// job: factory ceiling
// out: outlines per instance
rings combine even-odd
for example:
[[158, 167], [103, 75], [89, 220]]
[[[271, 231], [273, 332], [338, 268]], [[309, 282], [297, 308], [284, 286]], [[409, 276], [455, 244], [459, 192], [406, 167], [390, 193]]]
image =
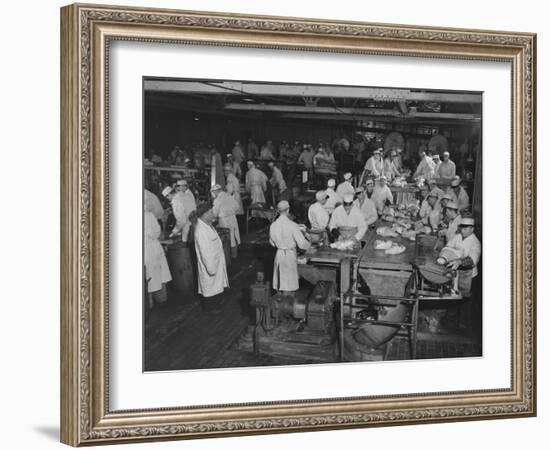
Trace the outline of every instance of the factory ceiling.
[[144, 81], [145, 99], [150, 105], [189, 113], [206, 113], [225, 116], [292, 119], [345, 122], [367, 120], [412, 122], [463, 123], [477, 122], [481, 120], [481, 106], [482, 94], [477, 92], [440, 91], [416, 89], [406, 89], [290, 84], [279, 84], [225, 81], [189, 81], [148, 79]]

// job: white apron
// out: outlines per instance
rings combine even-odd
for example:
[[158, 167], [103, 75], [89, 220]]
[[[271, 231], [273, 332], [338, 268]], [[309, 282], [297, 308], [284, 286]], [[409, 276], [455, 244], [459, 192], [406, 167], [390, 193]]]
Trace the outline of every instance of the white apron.
[[198, 218], [195, 228], [194, 233], [198, 272], [198, 293], [205, 297], [210, 297], [222, 293], [225, 287], [229, 287], [225, 257], [222, 242], [216, 231], [210, 226]]
[[144, 215], [144, 262], [146, 274], [147, 288], [147, 292], [155, 292], [161, 290], [163, 284], [172, 280], [164, 251], [158, 239], [161, 231], [157, 220], [151, 212], [145, 210]]

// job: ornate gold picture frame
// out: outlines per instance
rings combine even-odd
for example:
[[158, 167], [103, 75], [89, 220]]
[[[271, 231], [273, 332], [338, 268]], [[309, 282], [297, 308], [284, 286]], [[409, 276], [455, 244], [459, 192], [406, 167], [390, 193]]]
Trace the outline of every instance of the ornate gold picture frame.
[[[536, 36], [530, 33], [438, 28], [278, 17], [264, 17], [235, 14], [147, 9], [76, 4], [61, 9], [61, 413], [61, 441], [73, 446], [169, 439], [187, 439], [222, 436], [335, 429], [344, 428], [532, 416], [536, 414], [536, 128]], [[109, 405], [108, 265], [109, 151], [108, 71], [109, 45], [116, 40], [207, 45], [414, 57], [507, 62], [511, 64], [512, 132], [512, 211], [511, 386], [506, 389], [325, 399], [319, 400], [247, 403], [191, 407], [113, 411]]]

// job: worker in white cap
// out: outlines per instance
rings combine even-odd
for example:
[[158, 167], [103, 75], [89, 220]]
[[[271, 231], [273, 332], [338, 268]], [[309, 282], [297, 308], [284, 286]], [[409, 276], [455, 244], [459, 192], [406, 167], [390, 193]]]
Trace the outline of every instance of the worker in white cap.
[[311, 225], [311, 230], [324, 230], [327, 228], [330, 217], [324, 205], [327, 201], [328, 196], [325, 191], [318, 191], [315, 196], [317, 201], [311, 205], [308, 209], [308, 218]]
[[189, 213], [196, 209], [196, 201], [195, 197], [193, 193], [189, 188], [187, 180], [183, 179], [177, 181], [176, 186], [176, 191], [182, 194], [184, 206]]
[[337, 207], [334, 211], [329, 222], [329, 228], [333, 240], [339, 236], [339, 227], [356, 227], [357, 229], [354, 239], [359, 242], [363, 237], [367, 229], [367, 225], [364, 216], [356, 205], [354, 205], [354, 195], [348, 193], [343, 200], [343, 204]]
[[188, 218], [191, 211], [187, 211], [184, 205], [184, 197], [177, 191], [168, 186], [162, 191], [162, 195], [170, 201], [173, 214], [176, 222], [169, 236], [171, 238], [180, 235], [182, 242], [187, 242], [189, 236], [190, 224]]
[[243, 164], [242, 163], [245, 159], [245, 154], [244, 149], [240, 141], [238, 140], [237, 139], [231, 153], [233, 158], [233, 161], [239, 165]]
[[268, 179], [264, 172], [256, 168], [254, 161], [248, 161], [248, 170], [246, 174], [246, 188], [250, 196], [252, 204], [259, 203], [265, 203], [266, 201], [264, 192], [265, 193], [267, 186]]
[[434, 173], [435, 165], [433, 159], [422, 149], [419, 153], [420, 161], [414, 174], [414, 178], [422, 178], [428, 180], [434, 177]]
[[445, 193], [443, 190], [438, 187], [436, 180], [433, 178], [429, 180], [428, 179], [427, 185], [428, 183], [429, 192], [435, 192], [437, 195], [439, 200], [442, 198]]
[[[367, 195], [367, 191], [362, 187], [358, 187], [356, 190], [356, 195], [357, 197], [354, 202], [355, 206], [359, 209], [363, 216], [367, 227], [375, 223], [378, 218], [378, 215], [374, 201]], [[373, 185], [372, 180], [368, 180], [371, 186]]]
[[449, 179], [453, 179], [456, 175], [456, 166], [454, 162], [450, 160], [450, 153], [446, 150], [443, 154], [443, 159], [437, 168], [436, 172], [436, 176], [440, 178]]
[[359, 185], [361, 185], [364, 178], [369, 177], [374, 177], [376, 178], [383, 174], [384, 170], [384, 163], [382, 159], [382, 153], [383, 149], [384, 148], [380, 147], [374, 150], [372, 155], [367, 161], [364, 167], [364, 169]]
[[306, 251], [310, 247], [310, 243], [306, 238], [296, 223], [289, 218], [289, 211], [290, 207], [288, 201], [284, 200], [278, 203], [277, 208], [279, 216], [271, 225], [269, 230], [270, 244], [277, 249], [274, 261], [274, 267], [272, 283], [275, 290], [292, 295], [299, 287], [298, 283], [299, 279], [298, 275], [296, 247]]
[[445, 242], [450, 242], [453, 237], [455, 236], [458, 231], [458, 227], [462, 219], [462, 218], [459, 212], [457, 203], [453, 201], [449, 201], [446, 206], [445, 209], [446, 222], [448, 223], [447, 229], [441, 230], [440, 234], [445, 237]]
[[342, 198], [336, 193], [335, 189], [336, 185], [336, 181], [332, 178], [328, 180], [327, 185], [326, 193], [328, 198], [324, 206], [330, 215], [338, 205], [342, 203]]
[[277, 167], [273, 161], [269, 161], [268, 166], [272, 173], [270, 180], [270, 183], [275, 194], [276, 201], [287, 199], [289, 192], [287, 192], [287, 185], [280, 169]]
[[154, 306], [155, 302], [162, 303], [167, 300], [166, 283], [172, 280], [171, 275], [164, 251], [159, 241], [161, 233], [161, 229], [157, 218], [152, 211], [147, 210], [147, 205], [144, 204], [143, 240], [143, 251], [147, 292], [147, 302], [150, 309]]
[[477, 266], [480, 259], [481, 251], [481, 245], [479, 239], [475, 236], [474, 231], [475, 222], [473, 217], [463, 217], [460, 222], [459, 227], [459, 232], [449, 241], [441, 252], [444, 254], [446, 249], [452, 249], [458, 254], [458, 258], [446, 263], [450, 268], [458, 270], [457, 288], [465, 297], [469, 297], [471, 293], [471, 289], [472, 279], [478, 275], [478, 270]]
[[213, 198], [213, 203], [212, 212], [215, 218], [217, 219], [219, 227], [230, 229], [231, 256], [234, 260], [237, 256], [237, 248], [241, 241], [240, 236], [238, 223], [236, 217], [236, 213], [238, 209], [238, 205], [232, 196], [223, 190], [219, 184], [216, 184], [211, 187], [210, 191]]
[[237, 205], [236, 215], [243, 215], [244, 211], [241, 197], [240, 192], [240, 184], [238, 179], [234, 174], [233, 167], [229, 164], [224, 164], [224, 173], [226, 177], [226, 190], [228, 194], [232, 196]]
[[229, 152], [226, 156], [227, 160], [227, 164], [231, 165], [233, 169], [233, 172], [237, 179], [240, 180], [242, 176], [242, 173], [241, 164], [235, 161], [233, 155]]
[[453, 198], [453, 200], [457, 203], [459, 211], [466, 211], [469, 209], [470, 203], [469, 197], [466, 191], [461, 185], [461, 180], [459, 176], [455, 176], [452, 180], [449, 187], [447, 191]]
[[442, 219], [441, 213], [441, 209], [440, 205], [438, 201], [439, 197], [438, 193], [434, 191], [429, 191], [425, 200], [427, 207], [422, 211], [419, 214], [422, 220], [422, 224], [431, 227], [435, 232], [438, 228], [439, 224]]
[[164, 210], [160, 201], [158, 197], [153, 193], [147, 189], [144, 189], [144, 211], [151, 212], [156, 219], [159, 220], [163, 217]]
[[394, 200], [393, 195], [390, 189], [387, 185], [387, 178], [383, 175], [378, 178], [377, 184], [374, 187], [372, 198], [376, 206], [377, 211], [380, 216], [384, 208], [384, 207], [388, 205], [393, 204]]
[[384, 169], [383, 173], [387, 178], [390, 184], [395, 178], [399, 177], [400, 174], [395, 165], [393, 161], [397, 153], [394, 149], [389, 151], [384, 159]]
[[344, 181], [339, 184], [336, 190], [336, 193], [343, 199], [345, 195], [350, 194], [354, 194], [355, 190], [351, 182], [352, 178], [352, 174], [350, 172], [346, 172], [343, 177]]
[[224, 289], [229, 286], [225, 256], [222, 242], [218, 234], [213, 225], [214, 217], [212, 210], [208, 205], [203, 203], [198, 206], [197, 210], [190, 215], [190, 220], [193, 224], [195, 249], [197, 260], [198, 288], [198, 293], [204, 298], [200, 305], [207, 311], [212, 309], [215, 305], [216, 295], [223, 293]]

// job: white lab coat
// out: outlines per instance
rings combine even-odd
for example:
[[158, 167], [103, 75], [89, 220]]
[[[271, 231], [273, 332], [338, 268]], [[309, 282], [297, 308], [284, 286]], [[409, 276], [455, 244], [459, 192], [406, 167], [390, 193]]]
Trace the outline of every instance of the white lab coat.
[[227, 175], [226, 183], [226, 187], [227, 193], [232, 196], [237, 205], [237, 210], [236, 215], [240, 215], [244, 214], [244, 211], [240, 193], [240, 185], [239, 181], [236, 176], [231, 173]]
[[442, 178], [451, 179], [455, 177], [456, 173], [456, 166], [454, 162], [450, 160], [446, 161], [442, 161], [437, 167], [435, 172], [438, 177]]
[[287, 186], [281, 171], [280, 169], [274, 166], [272, 170], [272, 175], [270, 181], [270, 182], [273, 187], [277, 187], [278, 191], [279, 194], [283, 192], [287, 189]]
[[329, 214], [323, 205], [318, 202], [315, 202], [309, 207], [308, 212], [308, 218], [311, 225], [311, 230], [323, 230], [327, 228], [330, 218]]
[[224, 288], [229, 286], [227, 272], [225, 256], [222, 242], [219, 236], [213, 227], [198, 219], [195, 226], [194, 231], [195, 247], [197, 259], [198, 273], [198, 293], [205, 297], [210, 297], [223, 292]]
[[355, 190], [352, 184], [348, 181], [344, 181], [337, 186], [336, 192], [342, 200], [347, 194], [349, 194], [354, 195], [355, 191]]
[[251, 198], [251, 203], [265, 203], [266, 201], [264, 193], [266, 189], [267, 177], [264, 172], [254, 167], [253, 167], [247, 171], [246, 178], [246, 187], [249, 194]]
[[434, 177], [435, 164], [433, 161], [433, 159], [426, 155], [420, 162], [414, 174], [415, 177], [423, 177], [424, 179], [428, 180]]
[[343, 202], [343, 199], [331, 188], [327, 188], [326, 191], [325, 191], [328, 197], [324, 207], [328, 212], [329, 214], [333, 214], [332, 213], [336, 207], [337, 206]]
[[372, 176], [377, 177], [383, 174], [384, 170], [384, 163], [382, 159], [378, 159], [377, 157], [371, 156], [367, 161], [365, 165], [364, 170], [368, 171], [368, 175]]
[[386, 200], [389, 200], [392, 205], [394, 200], [391, 190], [387, 185], [383, 186], [377, 184], [374, 188], [373, 193], [371, 197], [376, 207], [378, 214], [381, 214], [385, 206]]
[[399, 176], [399, 172], [395, 166], [391, 158], [385, 158], [384, 161], [384, 174], [387, 178], [389, 183], [390, 182], [394, 180], [393, 179]]
[[160, 226], [155, 216], [149, 211], [144, 211], [144, 261], [148, 292], [155, 292], [161, 290], [163, 284], [172, 280], [164, 251], [158, 239], [161, 232]]
[[471, 235], [464, 239], [461, 233], [458, 233], [448, 242], [446, 246], [459, 251], [461, 258], [470, 257], [474, 263], [474, 267], [472, 269], [472, 278], [478, 275], [477, 265], [479, 261], [481, 253], [481, 246], [480, 242], [476, 236], [472, 233]]
[[378, 219], [378, 215], [375, 204], [373, 200], [367, 197], [365, 197], [362, 204], [361, 204], [359, 199], [357, 199], [353, 202], [362, 214], [365, 220], [367, 227], [372, 224]]
[[441, 220], [441, 208], [438, 202], [432, 207], [426, 201], [426, 207], [424, 211], [424, 215], [420, 217], [422, 217], [422, 223], [425, 225], [429, 225], [433, 230], [437, 229], [439, 224]]
[[157, 196], [153, 193], [146, 189], [144, 189], [144, 211], [150, 212], [154, 215], [156, 219], [161, 219], [164, 213], [164, 211], [161, 203]]
[[286, 215], [282, 215], [271, 224], [269, 233], [271, 245], [277, 248], [274, 263], [274, 269], [272, 282], [274, 290], [287, 291], [294, 291], [298, 290], [299, 284], [296, 250], [297, 246], [304, 250], [308, 249], [310, 244], [306, 239], [296, 223], [291, 220]]
[[446, 242], [449, 243], [457, 234], [458, 230], [458, 226], [459, 226], [462, 219], [461, 215], [459, 214], [450, 222], [445, 234]]
[[212, 210], [214, 215], [218, 220], [218, 226], [230, 229], [231, 247], [235, 247], [241, 242], [238, 224], [236, 217], [236, 213], [238, 209], [238, 206], [233, 197], [229, 194], [227, 192], [221, 191], [214, 200]]
[[171, 200], [172, 211], [176, 220], [176, 224], [172, 232], [175, 233], [181, 231], [181, 237], [183, 242], [187, 242], [189, 236], [190, 224], [188, 217], [191, 211], [189, 211], [185, 208], [186, 200], [184, 195], [182, 192], [178, 192]]
[[358, 242], [362, 239], [367, 229], [367, 225], [363, 215], [357, 206], [352, 206], [349, 215], [341, 204], [334, 210], [329, 223], [329, 229], [332, 230], [343, 226], [352, 227], [357, 227], [358, 229], [354, 237]]
[[462, 186], [460, 186], [460, 188], [459, 195], [457, 196], [450, 186], [447, 191], [453, 198], [453, 202], [454, 201], [457, 203], [459, 211], [465, 210], [469, 208], [470, 203], [468, 194]]

